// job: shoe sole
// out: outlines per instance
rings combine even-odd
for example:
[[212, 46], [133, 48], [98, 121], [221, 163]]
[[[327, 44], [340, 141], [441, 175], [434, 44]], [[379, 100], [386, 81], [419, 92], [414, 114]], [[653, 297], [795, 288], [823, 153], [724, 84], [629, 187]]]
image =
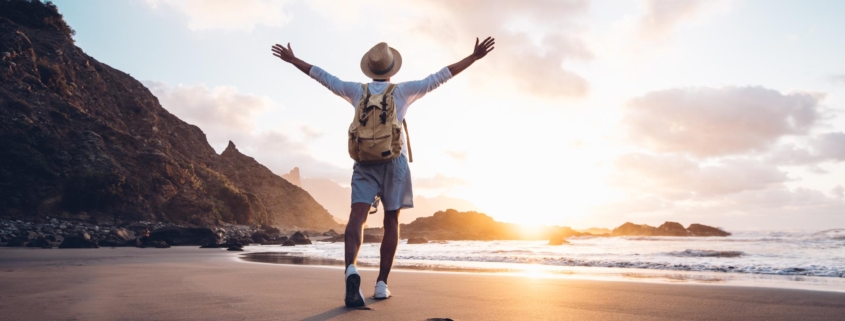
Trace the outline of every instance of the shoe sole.
[[383, 297], [373, 296], [374, 299], [379, 300], [383, 300], [388, 299], [393, 296], [389, 296]]
[[365, 306], [364, 300], [360, 293], [360, 284], [361, 280], [359, 275], [355, 274], [351, 274], [346, 279], [346, 292], [345, 303], [347, 307], [358, 307]]

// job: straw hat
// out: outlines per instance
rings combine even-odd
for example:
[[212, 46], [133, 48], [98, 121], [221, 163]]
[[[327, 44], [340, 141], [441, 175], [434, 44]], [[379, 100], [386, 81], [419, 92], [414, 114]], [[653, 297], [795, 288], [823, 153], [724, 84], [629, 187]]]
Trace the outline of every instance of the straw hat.
[[361, 68], [363, 73], [368, 77], [374, 79], [385, 79], [389, 78], [397, 73], [401, 67], [402, 63], [402, 58], [400, 53], [396, 49], [389, 47], [385, 42], [380, 42], [373, 47], [361, 58]]

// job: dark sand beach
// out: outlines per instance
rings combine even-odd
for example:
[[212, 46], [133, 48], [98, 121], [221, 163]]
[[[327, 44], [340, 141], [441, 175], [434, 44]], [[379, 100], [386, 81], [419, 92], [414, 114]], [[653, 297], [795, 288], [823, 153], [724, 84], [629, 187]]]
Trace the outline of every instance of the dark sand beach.
[[[369, 310], [348, 309], [343, 306], [342, 272], [340, 267], [301, 266], [244, 262], [238, 258], [239, 253], [189, 247], [175, 247], [167, 249], [107, 248], [88, 250], [52, 250], [9, 248], [0, 248], [0, 320], [387, 320], [425, 320], [429, 318], [451, 318], [457, 320], [845, 320], [845, 293], [744, 287], [574, 280], [555, 278], [535, 278], [486, 274], [397, 271], [389, 279], [394, 298], [382, 301], [368, 300]], [[365, 295], [372, 295], [372, 284], [377, 271], [362, 269]]]

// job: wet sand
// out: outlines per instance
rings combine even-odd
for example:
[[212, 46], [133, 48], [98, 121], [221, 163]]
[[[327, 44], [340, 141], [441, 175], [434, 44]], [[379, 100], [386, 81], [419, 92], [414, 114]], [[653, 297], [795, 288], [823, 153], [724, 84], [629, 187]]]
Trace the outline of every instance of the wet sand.
[[[238, 259], [240, 253], [190, 247], [176, 247], [168, 249], [105, 248], [88, 250], [0, 248], [0, 320], [312, 320], [425, 320], [429, 318], [448, 318], [463, 320], [845, 320], [845, 293], [744, 287], [575, 280], [551, 278], [533, 278], [503, 275], [412, 271], [395, 271], [388, 280], [394, 298], [380, 301], [368, 299], [370, 311], [343, 308], [343, 267], [251, 263]], [[372, 285], [377, 273], [374, 269], [362, 269], [365, 295], [372, 295]]]

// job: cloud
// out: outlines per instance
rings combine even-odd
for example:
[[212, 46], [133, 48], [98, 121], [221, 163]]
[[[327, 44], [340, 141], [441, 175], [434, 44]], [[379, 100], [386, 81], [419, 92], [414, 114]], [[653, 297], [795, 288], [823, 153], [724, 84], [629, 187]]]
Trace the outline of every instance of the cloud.
[[[481, 35], [493, 35], [496, 39], [496, 50], [485, 58], [500, 79], [510, 79], [519, 90], [541, 96], [555, 98], [567, 97], [578, 98], [587, 95], [589, 88], [587, 80], [575, 72], [561, 67], [565, 62], [590, 60], [593, 56], [580, 35], [582, 28], [575, 25], [577, 18], [588, 12], [589, 2], [585, 0], [555, 1], [550, 0], [528, 1], [500, 1], [493, 4], [483, 0], [457, 1], [440, 0], [414, 3], [412, 9], [423, 13], [414, 23], [413, 31], [440, 42], [452, 42], [456, 48], [471, 48], [468, 40]], [[511, 27], [515, 25], [524, 26], [520, 28]]]
[[747, 191], [722, 198], [717, 201], [693, 203], [679, 206], [671, 212], [673, 218], [684, 218], [688, 221], [698, 220], [700, 222], [729, 226], [744, 226], [751, 229], [765, 229], [789, 227], [822, 228], [828, 228], [845, 224], [845, 199], [830, 197], [819, 191], [807, 188], [800, 188], [790, 189], [783, 186], [777, 186], [761, 190]]
[[424, 178], [419, 178], [414, 180], [414, 186], [418, 188], [427, 189], [447, 189], [455, 187], [464, 186], [468, 186], [469, 184], [466, 180], [459, 178], [455, 177], [451, 177], [440, 174], [436, 174], [434, 177]]
[[294, 140], [282, 133], [274, 131], [266, 131], [250, 136], [246, 142], [238, 145], [239, 149], [244, 153], [253, 157], [276, 173], [286, 173], [294, 167], [299, 167], [302, 177], [323, 178], [338, 181], [348, 181], [351, 176], [351, 169], [341, 168], [319, 160], [313, 157], [307, 144], [303, 142]]
[[646, 12], [640, 19], [638, 25], [640, 39], [651, 40], [657, 40], [670, 36], [677, 27], [683, 23], [696, 20], [714, 11], [719, 11], [713, 9], [726, 9], [730, 7], [731, 0], [685, 0], [681, 1], [673, 0], [643, 0]]
[[829, 132], [813, 137], [808, 137], [801, 140], [802, 146], [794, 144], [783, 144], [777, 147], [771, 154], [768, 160], [778, 164], [799, 165], [814, 165], [821, 162], [830, 161], [838, 162], [845, 161], [845, 132]]
[[660, 211], [669, 209], [674, 207], [674, 203], [653, 195], [643, 197], [613, 202], [599, 205], [592, 208], [592, 213], [599, 215], [630, 214]]
[[208, 136], [209, 143], [215, 146], [225, 146], [229, 140], [239, 140], [255, 128], [254, 118], [262, 112], [267, 111], [273, 108], [273, 101], [267, 97], [240, 93], [235, 87], [225, 86], [220, 86], [209, 88], [203, 85], [191, 86], [170, 86], [163, 82], [149, 81], [143, 81], [144, 85], [156, 96], [163, 107], [184, 121], [200, 126]]
[[400, 43], [405, 47], [429, 48], [434, 45], [453, 50], [461, 58], [471, 53], [473, 41], [477, 37], [493, 36], [496, 40], [496, 50], [485, 58], [482, 67], [473, 67], [477, 74], [487, 74], [477, 80], [487, 80], [494, 76], [498, 83], [505, 82], [521, 92], [547, 98], [583, 98], [591, 90], [588, 82], [581, 74], [563, 66], [564, 64], [591, 60], [593, 56], [582, 36], [587, 30], [586, 24], [581, 24], [580, 18], [585, 17], [589, 10], [589, 0], [546, 0], [500, 1], [493, 2], [482, 0], [382, 1], [314, 1], [308, 2], [315, 11], [334, 23], [355, 23], [380, 30], [386, 38], [413, 39], [391, 42]]
[[840, 198], [845, 198], [845, 187], [844, 189], [842, 185], [838, 185], [831, 190], [831, 194], [835, 197]]
[[614, 165], [616, 172], [611, 180], [614, 185], [626, 187], [639, 193], [658, 195], [665, 198], [677, 200], [692, 199], [702, 199], [753, 190], [759, 190], [778, 185], [789, 180], [786, 173], [769, 164], [749, 159], [726, 159], [711, 165], [702, 165], [697, 161], [688, 157], [675, 155], [651, 155], [639, 153], [624, 154], [616, 160]]
[[322, 137], [323, 133], [317, 128], [312, 127], [307, 125], [302, 125], [301, 127], [300, 125], [300, 130], [304, 135], [307, 139], [312, 140]]
[[845, 84], [845, 74], [842, 74], [838, 75], [833, 75], [829, 77], [830, 81], [834, 83], [843, 84]]
[[291, 18], [283, 10], [288, 1], [261, 0], [146, 0], [147, 4], [154, 9], [165, 6], [178, 10], [188, 16], [189, 20], [188, 27], [192, 30], [227, 29], [250, 31], [257, 25], [262, 25], [272, 27], [280, 27], [288, 22]]
[[791, 190], [785, 187], [781, 186], [773, 188], [757, 191], [740, 193], [728, 198], [721, 203], [722, 206], [736, 210], [750, 211], [761, 210], [780, 210], [778, 211], [802, 209], [801, 211], [795, 211], [795, 213], [803, 216], [809, 213], [831, 213], [827, 211], [817, 211], [812, 209], [837, 208], [843, 209], [843, 201], [826, 196], [823, 192], [812, 189], [802, 187]]
[[[307, 144], [301, 141], [295, 140], [283, 133], [275, 131], [265, 131], [257, 132], [254, 120], [262, 112], [272, 109], [274, 105], [273, 101], [266, 97], [240, 93], [235, 87], [219, 86], [212, 89], [202, 85], [194, 86], [170, 86], [162, 82], [144, 81], [144, 83], [157, 98], [163, 107], [184, 121], [197, 126], [206, 134], [209, 144], [221, 153], [230, 140], [235, 143], [239, 151], [254, 158], [277, 174], [285, 174], [294, 167], [299, 167], [304, 176], [340, 180], [347, 180], [350, 176], [349, 169], [340, 168], [318, 160], [313, 157]], [[299, 127], [307, 139], [319, 134], [310, 127], [304, 125]]]
[[701, 157], [720, 156], [765, 150], [784, 135], [805, 135], [821, 116], [820, 104], [824, 94], [798, 92], [786, 94], [761, 87], [724, 87], [720, 88], [680, 88], [650, 92], [641, 97], [630, 100], [625, 109], [625, 115], [622, 122], [631, 141], [656, 151], [687, 153]]
[[456, 161], [465, 161], [469, 155], [467, 151], [446, 151], [446, 154]]
[[707, 1], [703, 0], [686, 0], [682, 1], [670, 0], [647, 0], [645, 3], [647, 11], [640, 21], [640, 26], [641, 36], [648, 38], [659, 38], [670, 34], [674, 27], [684, 19], [693, 17], [695, 14]]

